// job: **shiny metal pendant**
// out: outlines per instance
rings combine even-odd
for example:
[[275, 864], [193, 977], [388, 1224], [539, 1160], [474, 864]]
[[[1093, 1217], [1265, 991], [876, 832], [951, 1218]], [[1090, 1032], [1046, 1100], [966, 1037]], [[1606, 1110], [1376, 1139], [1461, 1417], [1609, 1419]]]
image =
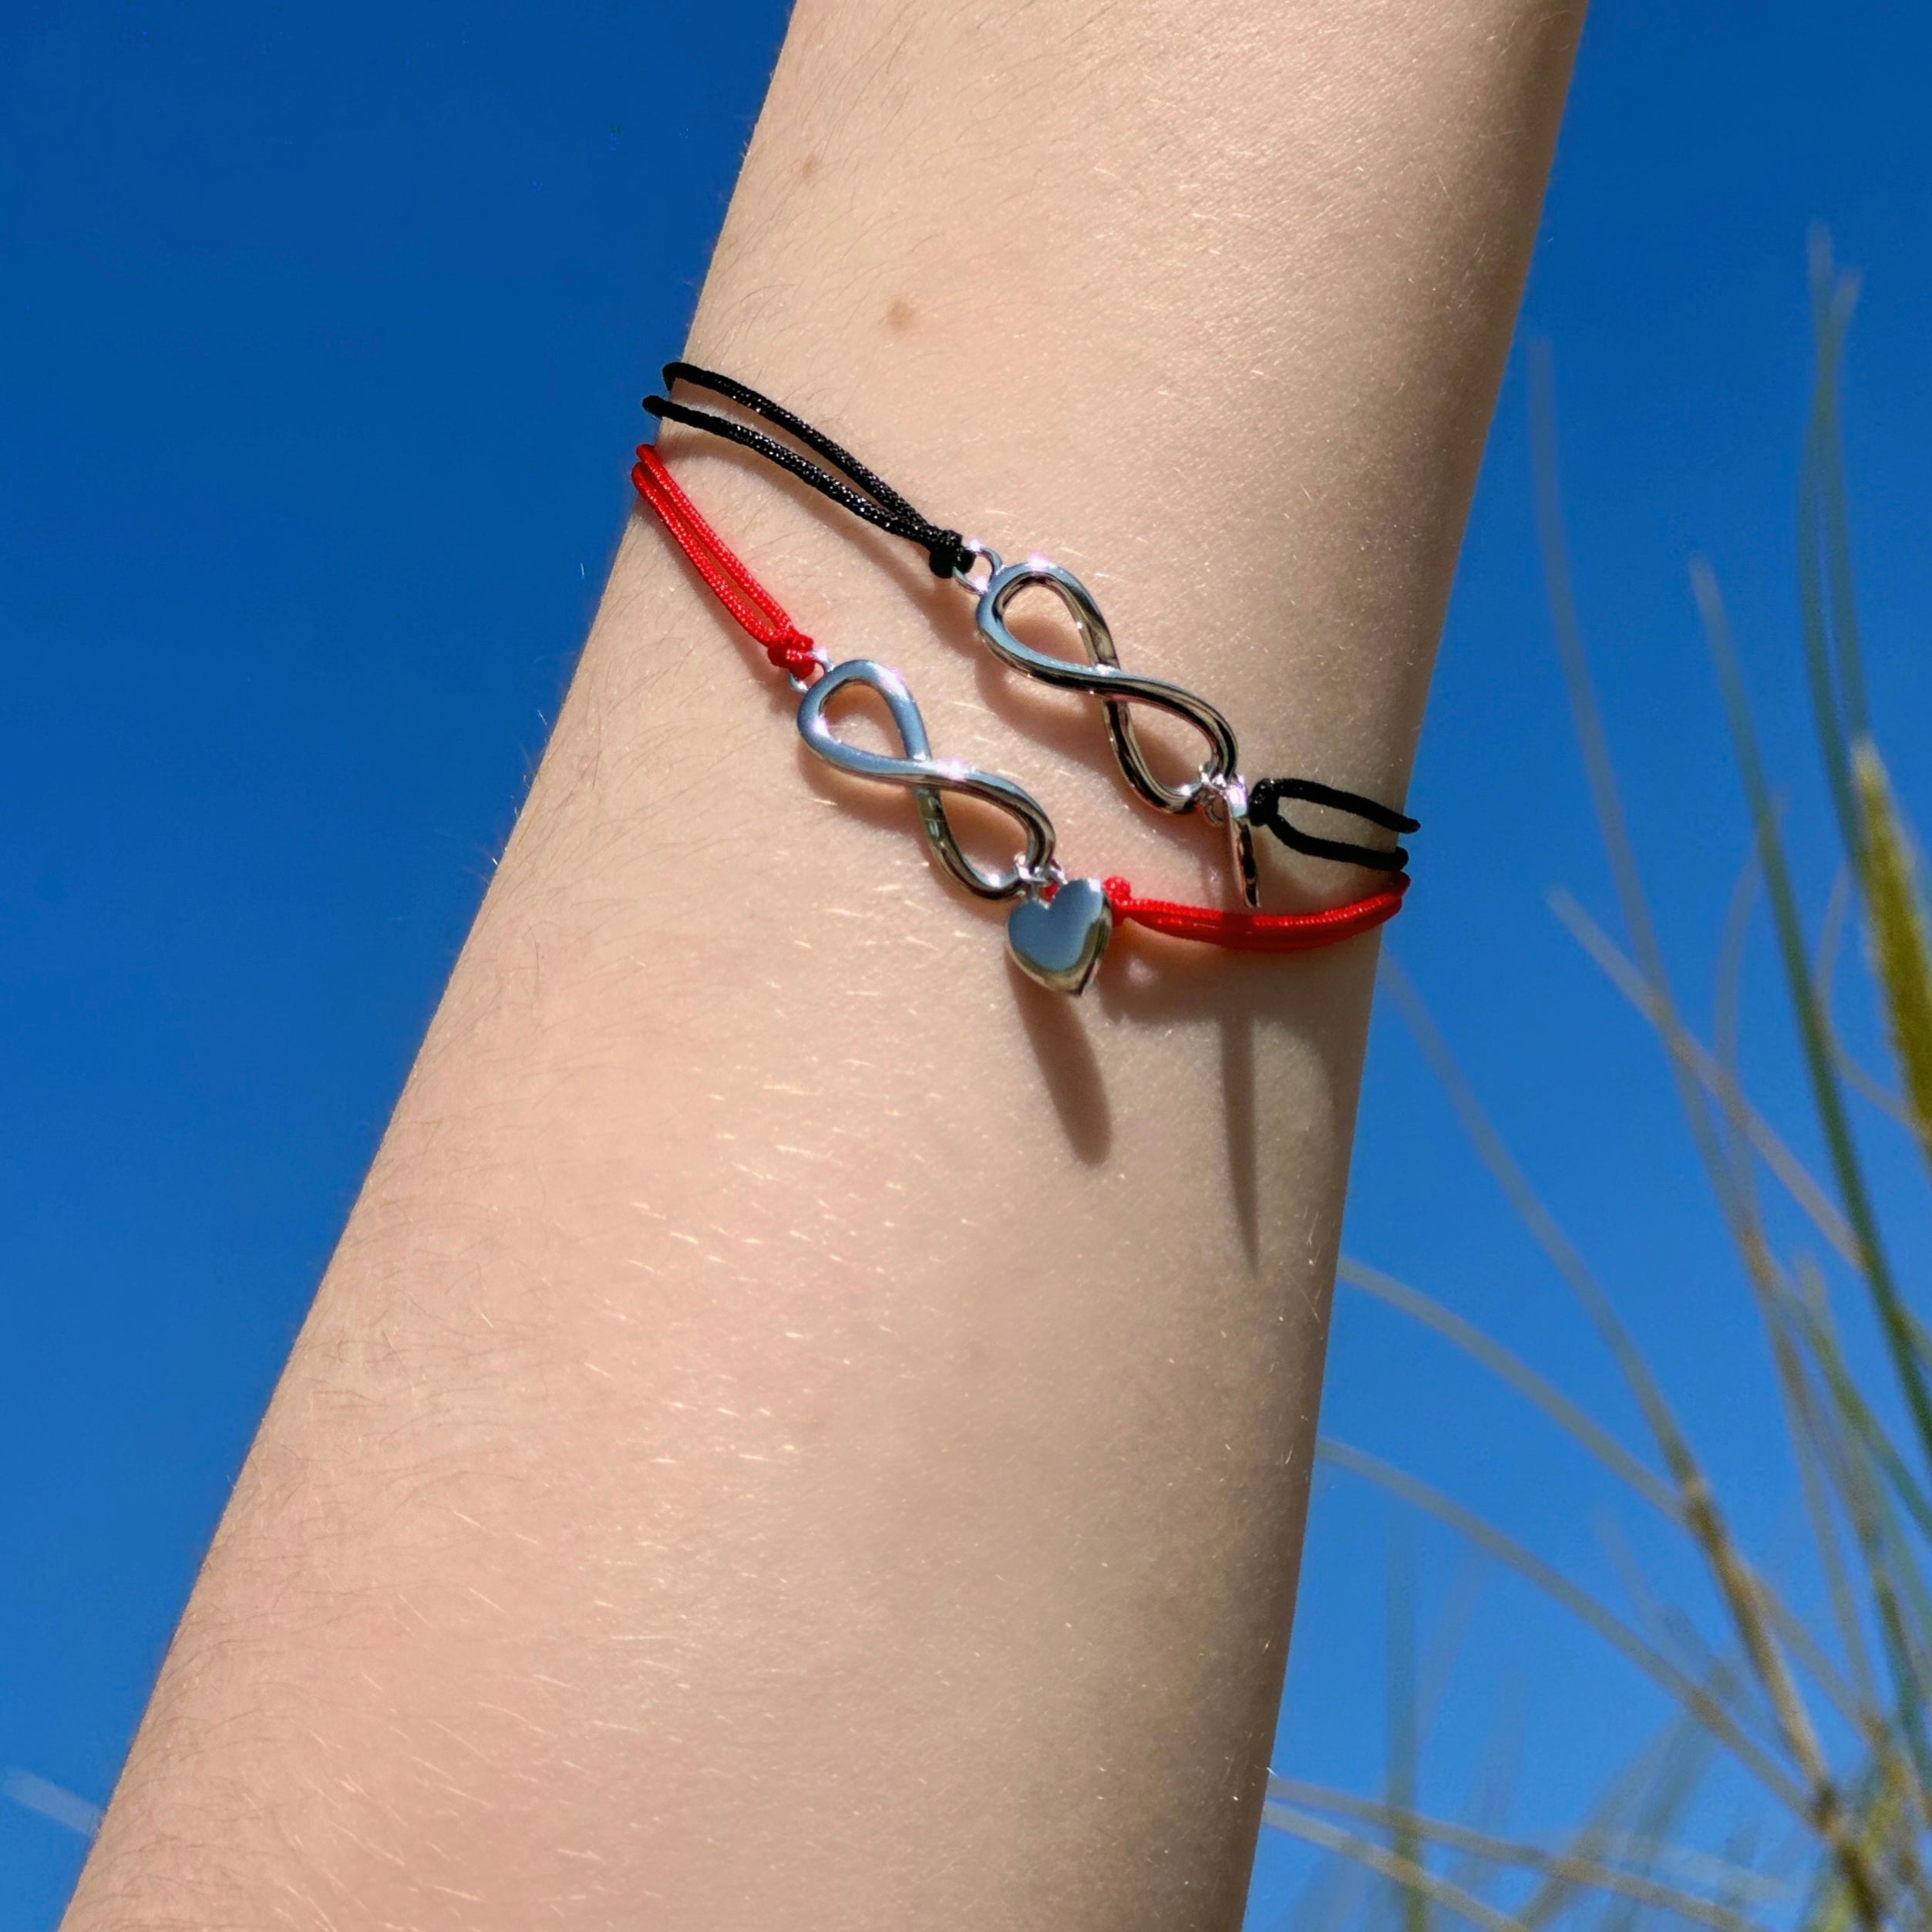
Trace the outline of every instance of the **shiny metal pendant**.
[[[1039, 555], [1009, 567], [984, 545], [974, 544], [972, 555], [988, 568], [983, 580], [970, 570], [956, 574], [977, 601], [975, 624], [981, 638], [1003, 663], [1052, 687], [1095, 696], [1102, 705], [1111, 747], [1129, 787], [1154, 808], [1180, 816], [1202, 808], [1212, 822], [1227, 827], [1231, 873], [1244, 904], [1252, 910], [1260, 904], [1258, 877], [1246, 785], [1238, 769], [1238, 749], [1232, 726], [1219, 710], [1183, 686], [1124, 671], [1106, 618], [1085, 586], [1070, 572]], [[1200, 734], [1207, 752], [1196, 778], [1178, 786], [1168, 785], [1155, 772], [1139, 737], [1133, 706], [1144, 703], [1179, 718]], [[1005, 619], [1008, 609], [1018, 594], [1036, 587], [1050, 592], [1072, 618], [1087, 655], [1084, 663], [1035, 649], [1017, 638]]]
[[[1044, 807], [1018, 783], [1000, 775], [932, 756], [921, 712], [901, 675], [890, 667], [869, 660], [850, 660], [834, 666], [808, 689], [798, 709], [798, 727], [805, 742], [821, 759], [854, 776], [907, 787], [914, 793], [924, 834], [939, 860], [959, 883], [978, 897], [996, 900], [1016, 897], [1052, 873], [1055, 833]], [[975, 797], [1011, 815], [1024, 830], [1027, 848], [1011, 867], [1002, 871], [985, 870], [962, 850], [947, 819], [941, 796], [947, 792]], [[836, 737], [826, 715], [826, 706], [839, 693], [857, 685], [872, 691], [884, 702], [903, 748], [897, 758], [847, 744]]]
[[1100, 880], [1078, 877], [1063, 881], [1050, 894], [1041, 888], [1018, 900], [1008, 917], [1008, 952], [1018, 967], [1044, 986], [1076, 995], [1083, 991], [1104, 953], [1112, 931], [1113, 911]]
[[[851, 660], [833, 667], [807, 689], [798, 709], [798, 728], [807, 746], [833, 766], [854, 776], [903, 786], [912, 791], [924, 835], [938, 860], [967, 890], [983, 898], [1017, 900], [1008, 921], [1008, 948], [1017, 964], [1042, 985], [1076, 995], [1084, 989], [1103, 953], [1113, 926], [1112, 909], [1099, 880], [1065, 878], [1053, 860], [1055, 833], [1045, 810], [1030, 793], [1008, 778], [932, 755], [921, 712], [901, 675], [891, 668], [870, 660]], [[978, 798], [1012, 816], [1025, 832], [1027, 849], [1003, 872], [984, 870], [961, 850], [946, 813], [943, 795], [950, 793]], [[902, 756], [881, 754], [848, 744], [835, 735], [826, 708], [839, 693], [855, 687], [870, 690], [884, 702], [900, 742]]]
[[[1109, 628], [1092, 595], [1077, 577], [1045, 558], [1035, 556], [1020, 564], [996, 567], [979, 593], [974, 622], [983, 640], [1003, 662], [1052, 687], [1096, 696], [1103, 705], [1112, 749], [1129, 785], [1149, 803], [1169, 813], [1189, 813], [1217, 789], [1237, 776], [1238, 751], [1231, 725], [1217, 709], [1182, 686], [1122, 669]], [[1176, 787], [1167, 785], [1154, 773], [1139, 739], [1132, 706], [1144, 703], [1180, 719], [1202, 735], [1208, 752], [1197, 778]], [[1008, 608], [1021, 592], [1037, 587], [1056, 597], [1076, 625], [1089, 659], [1085, 664], [1036, 650], [1015, 638], [1005, 621]]]

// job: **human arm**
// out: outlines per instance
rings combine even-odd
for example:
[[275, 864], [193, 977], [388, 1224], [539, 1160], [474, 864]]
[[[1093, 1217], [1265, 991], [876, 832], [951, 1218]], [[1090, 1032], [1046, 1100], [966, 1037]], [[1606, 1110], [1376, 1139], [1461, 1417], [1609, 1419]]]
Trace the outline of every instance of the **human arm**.
[[[991, 927], [927, 866], [905, 799], [822, 782], [725, 626], [655, 529], [634, 523], [544, 767], [223, 1524], [70, 1917], [71, 1927], [500, 1927], [1213, 1929], [1237, 1923], [1279, 1693], [1374, 943], [1291, 961], [1123, 957], [1077, 1006], [1014, 981]], [[1006, 550], [1052, 554], [1100, 595], [1129, 664], [1186, 682], [1230, 710], [1255, 762], [1400, 798], [1460, 532], [1528, 252], [1580, 8], [1504, 1], [905, 8], [813, 0], [799, 7], [695, 323], [690, 352], [798, 403], [931, 507]], [[941, 752], [1016, 773], [1052, 804], [1069, 857], [1186, 890], [1206, 842], [1126, 801], [1090, 704], [1049, 701], [982, 671], [958, 591], [749, 464], [685, 438], [673, 458], [691, 490], [835, 656], [874, 655], [906, 670]], [[1277, 868], [1277, 891], [1340, 890], [1318, 867]]]

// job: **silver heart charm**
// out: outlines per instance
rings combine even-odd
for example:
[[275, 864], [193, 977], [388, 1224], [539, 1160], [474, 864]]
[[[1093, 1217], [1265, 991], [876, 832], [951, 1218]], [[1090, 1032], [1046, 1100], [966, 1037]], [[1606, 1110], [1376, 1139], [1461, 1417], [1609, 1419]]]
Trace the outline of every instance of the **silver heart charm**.
[[[798, 709], [798, 728], [806, 745], [826, 762], [855, 776], [906, 786], [914, 793], [924, 834], [938, 859], [962, 885], [980, 897], [1002, 900], [1028, 891], [1035, 878], [1051, 870], [1055, 839], [1053, 826], [1038, 801], [1013, 780], [958, 762], [932, 757], [921, 715], [904, 680], [894, 669], [873, 661], [852, 659], [833, 667], [809, 688]], [[985, 871], [964, 852], [951, 829], [941, 795], [947, 791], [970, 796], [1009, 813], [1025, 830], [1026, 851], [1005, 872]], [[855, 684], [871, 690], [884, 702], [900, 740], [904, 755], [897, 758], [847, 744], [836, 737], [825, 713], [827, 703], [839, 692]]]
[[1016, 964], [1032, 978], [1049, 989], [1077, 995], [1085, 989], [1103, 954], [1112, 931], [1113, 911], [1099, 880], [1077, 877], [1062, 882], [1049, 898], [1043, 891], [1032, 892], [1015, 904], [1008, 921], [1008, 950]]
[[[1097, 696], [1103, 704], [1112, 748], [1129, 785], [1151, 805], [1172, 813], [1190, 813], [1235, 775], [1239, 756], [1232, 728], [1220, 712], [1180, 685], [1123, 671], [1108, 626], [1091, 594], [1075, 576], [1047, 559], [1037, 556], [993, 572], [978, 600], [974, 621], [982, 638], [1004, 663], [1051, 686]], [[1202, 734], [1209, 751], [1198, 778], [1180, 786], [1169, 786], [1154, 774], [1139, 739], [1130, 705], [1144, 702], [1181, 719]], [[1005, 621], [1006, 608], [1021, 591], [1035, 587], [1049, 591], [1063, 604], [1079, 632], [1089, 661], [1083, 664], [1035, 649], [1017, 639]]]

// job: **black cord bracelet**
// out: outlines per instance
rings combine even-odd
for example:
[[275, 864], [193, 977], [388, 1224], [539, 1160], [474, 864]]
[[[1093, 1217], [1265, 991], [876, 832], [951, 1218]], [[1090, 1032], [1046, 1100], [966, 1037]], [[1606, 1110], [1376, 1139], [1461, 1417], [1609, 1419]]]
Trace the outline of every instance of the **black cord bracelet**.
[[1412, 833], [1419, 830], [1419, 821], [1358, 794], [1303, 778], [1259, 779], [1249, 788], [1248, 806], [1250, 822], [1267, 826], [1287, 848], [1308, 856], [1394, 873], [1405, 869], [1409, 854], [1399, 845], [1390, 850], [1325, 838], [1298, 829], [1281, 809], [1284, 801], [1297, 800], [1330, 807], [1398, 833]]
[[661, 373], [667, 390], [681, 382], [725, 398], [779, 427], [826, 459], [841, 473], [845, 481], [765, 433], [728, 416], [694, 409], [657, 395], [645, 397], [642, 406], [653, 416], [732, 441], [780, 466], [830, 500], [890, 534], [910, 540], [927, 550], [933, 574], [945, 579], [969, 569], [972, 555], [961, 533], [934, 524], [856, 457], [789, 409], [733, 379], [681, 361], [666, 363]]

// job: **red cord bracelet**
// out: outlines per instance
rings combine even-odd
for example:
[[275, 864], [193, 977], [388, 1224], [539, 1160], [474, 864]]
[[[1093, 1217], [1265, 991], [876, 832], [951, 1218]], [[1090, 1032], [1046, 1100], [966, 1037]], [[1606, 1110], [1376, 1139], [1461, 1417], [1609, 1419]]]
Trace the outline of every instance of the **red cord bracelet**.
[[656, 511], [664, 525], [725, 608], [752, 638], [765, 649], [773, 667], [806, 684], [826, 665], [825, 656], [718, 535], [668, 471], [653, 446], [640, 446], [631, 479], [641, 496]]
[[[809, 692], [827, 671], [827, 658], [715, 531], [671, 473], [653, 446], [640, 446], [631, 478], [638, 492], [725, 611], [800, 691]], [[1325, 947], [1374, 929], [1399, 911], [1410, 880], [1400, 872], [1375, 892], [1342, 906], [1318, 912], [1287, 914], [1229, 910], [1137, 896], [1125, 877], [1107, 877], [1100, 885], [1110, 917], [1168, 937], [1244, 951], [1288, 953]], [[894, 759], [846, 751], [836, 761], [863, 773], [909, 785], [919, 796], [922, 819], [940, 856], [968, 887], [985, 897], [1006, 896], [1024, 886], [1035, 887], [1038, 900], [1050, 907], [1062, 882], [1058, 872], [1038, 876], [1016, 866], [1014, 882], [990, 880], [957, 852], [937, 799], [941, 789], [975, 792], [1011, 811], [1015, 794], [1045, 823], [1038, 806], [1010, 782], [929, 757], [916, 711], [897, 675], [861, 663], [849, 668], [887, 698], [906, 742], [906, 758]], [[1035, 961], [1022, 954], [1021, 964], [1048, 983], [1076, 991], [1090, 973], [1106, 941], [1103, 931], [1079, 959], [1076, 985], [1073, 969], [1035, 971]], [[806, 739], [823, 754], [829, 745], [821, 729]]]

